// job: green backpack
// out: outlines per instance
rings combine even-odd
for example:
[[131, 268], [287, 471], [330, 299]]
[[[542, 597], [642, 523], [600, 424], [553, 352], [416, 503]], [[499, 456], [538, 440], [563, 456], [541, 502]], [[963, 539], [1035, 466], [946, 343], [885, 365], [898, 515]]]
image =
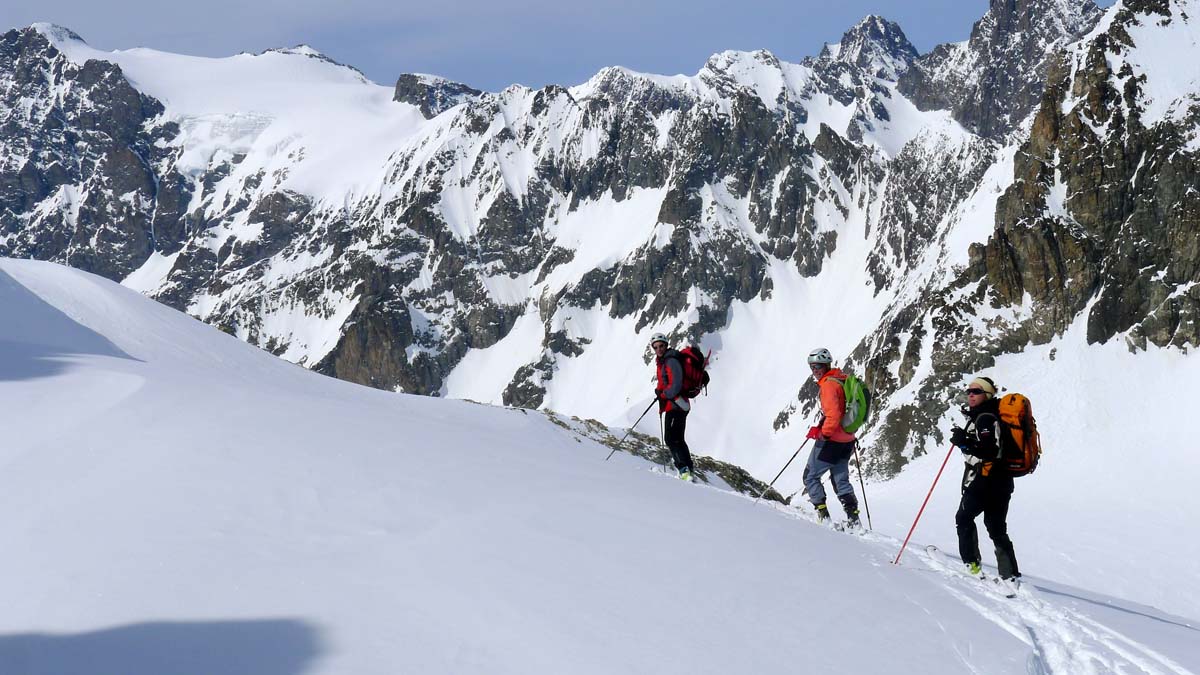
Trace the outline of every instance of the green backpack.
[[846, 408], [842, 420], [842, 427], [848, 433], [855, 433], [865, 422], [869, 413], [871, 398], [869, 390], [854, 375], [846, 374], [844, 379], [831, 378], [842, 383], [846, 404]]

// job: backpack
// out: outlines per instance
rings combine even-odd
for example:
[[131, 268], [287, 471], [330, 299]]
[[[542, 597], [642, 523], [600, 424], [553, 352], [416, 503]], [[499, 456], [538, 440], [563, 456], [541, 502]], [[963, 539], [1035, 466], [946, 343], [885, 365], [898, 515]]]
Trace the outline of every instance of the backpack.
[[842, 428], [848, 433], [854, 433], [863, 426], [869, 413], [871, 400], [871, 395], [869, 391], [861, 381], [853, 375], [846, 374], [844, 379], [832, 378], [842, 384], [846, 402], [846, 407], [842, 419]]
[[700, 395], [710, 381], [710, 377], [706, 370], [708, 359], [697, 345], [691, 345], [679, 351], [683, 375], [681, 394], [688, 399], [695, 398]]
[[1019, 393], [1011, 393], [1002, 397], [999, 402], [999, 409], [1001, 425], [1007, 432], [1000, 435], [1003, 462], [1011, 476], [1018, 477], [1033, 473], [1037, 467], [1041, 454], [1040, 438], [1029, 400]]

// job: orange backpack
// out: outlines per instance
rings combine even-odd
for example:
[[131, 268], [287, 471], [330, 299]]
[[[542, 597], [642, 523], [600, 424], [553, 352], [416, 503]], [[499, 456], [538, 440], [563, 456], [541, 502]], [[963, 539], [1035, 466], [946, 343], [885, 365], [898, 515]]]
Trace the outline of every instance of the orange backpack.
[[1010, 475], [1018, 477], [1033, 473], [1037, 467], [1041, 454], [1040, 438], [1029, 400], [1019, 393], [1011, 393], [1002, 397], [999, 402], [999, 410], [1001, 423], [1008, 433], [1002, 434], [1003, 460]]

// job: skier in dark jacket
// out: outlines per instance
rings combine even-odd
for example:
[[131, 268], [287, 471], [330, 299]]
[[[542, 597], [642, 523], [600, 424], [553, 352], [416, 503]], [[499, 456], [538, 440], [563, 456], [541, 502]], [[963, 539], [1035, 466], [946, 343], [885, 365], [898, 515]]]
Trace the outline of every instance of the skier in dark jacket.
[[690, 402], [682, 393], [684, 381], [682, 357], [678, 351], [671, 349], [664, 334], [657, 333], [652, 335], [650, 345], [656, 356], [657, 387], [655, 391], [664, 425], [664, 441], [671, 453], [680, 478], [689, 482], [693, 480], [693, 464], [689, 449], [685, 440], [686, 418], [690, 409]]
[[1013, 479], [1001, 460], [1001, 434], [1005, 433], [1000, 422], [999, 409], [995, 383], [988, 377], [977, 377], [967, 386], [967, 405], [962, 409], [967, 421], [965, 428], [953, 427], [950, 439], [963, 453], [966, 464], [962, 484], [962, 495], [956, 518], [960, 557], [972, 574], [981, 574], [981, 557], [975, 520], [982, 512], [986, 529], [995, 546], [999, 575], [1006, 580], [1019, 578], [1020, 574], [1012, 542], [1008, 535], [1006, 518], [1014, 485]]

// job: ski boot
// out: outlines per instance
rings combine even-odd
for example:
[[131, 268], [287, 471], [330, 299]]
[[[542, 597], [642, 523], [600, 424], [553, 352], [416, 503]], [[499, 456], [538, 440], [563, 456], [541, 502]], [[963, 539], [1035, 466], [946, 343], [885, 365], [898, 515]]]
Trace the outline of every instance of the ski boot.
[[691, 467], [686, 467], [679, 470], [679, 478], [687, 482], [695, 482]]
[[982, 568], [980, 562], [970, 562], [966, 564], [967, 573], [973, 576], [978, 577], [982, 576]]
[[1006, 598], [1015, 598], [1019, 593], [1021, 586], [1021, 579], [1020, 575], [1003, 578], [998, 579], [995, 581]]
[[827, 506], [825, 503], [814, 504], [817, 515], [817, 522], [823, 524], [829, 523], [830, 517]]
[[843, 495], [839, 495], [838, 498], [842, 505], [847, 517], [846, 527], [850, 528], [861, 528], [861, 523], [859, 515], [858, 503], [854, 493]]

